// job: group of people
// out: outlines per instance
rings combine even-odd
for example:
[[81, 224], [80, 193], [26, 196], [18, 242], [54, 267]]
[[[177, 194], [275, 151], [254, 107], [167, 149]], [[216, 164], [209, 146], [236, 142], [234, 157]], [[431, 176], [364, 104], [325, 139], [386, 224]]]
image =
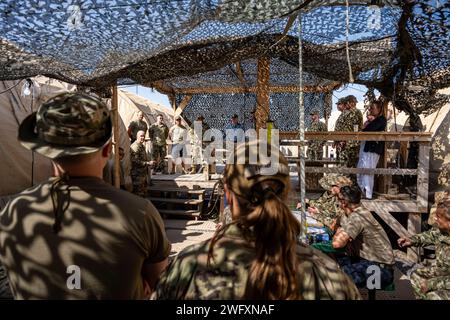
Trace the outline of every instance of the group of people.
[[[363, 124], [363, 116], [361, 111], [356, 108], [357, 100], [355, 96], [350, 95], [337, 101], [337, 109], [341, 112], [336, 121], [334, 130], [341, 132], [380, 132], [385, 131], [387, 124], [387, 120], [383, 113], [383, 106], [382, 102], [377, 100], [370, 103], [367, 115], [367, 119]], [[335, 141], [332, 146], [336, 148], [337, 155], [337, 159], [342, 165], [352, 168], [352, 167], [373, 169], [377, 166], [380, 156], [384, 151], [384, 141], [367, 141], [361, 142], [352, 140], [350, 141]], [[366, 174], [357, 174], [355, 180], [361, 189], [363, 197], [368, 199], [372, 199], [374, 182], [374, 175]], [[312, 140], [308, 142], [307, 156], [309, 160], [322, 160], [325, 141]], [[311, 112], [311, 125], [309, 129], [310, 132], [327, 132], [327, 127], [320, 119], [318, 109]]]
[[[378, 222], [373, 216], [361, 203], [361, 191], [348, 176], [333, 174], [325, 177], [319, 181], [322, 187], [326, 190], [322, 196], [316, 200], [307, 200], [308, 212], [319, 221], [329, 228], [334, 234], [331, 245], [336, 249], [345, 248], [345, 254], [336, 256], [337, 261], [343, 271], [350, 276], [353, 282], [359, 287], [365, 287], [372, 273], [368, 271], [370, 266], [378, 266], [380, 273], [380, 287], [384, 288], [393, 282], [393, 266], [395, 261], [391, 244], [386, 233]], [[436, 201], [431, 211], [429, 223], [433, 227], [429, 231], [415, 235], [410, 238], [398, 238], [399, 248], [435, 246], [436, 250], [436, 260], [426, 266], [416, 266], [416, 270], [411, 275], [411, 281], [416, 297], [422, 299], [433, 299], [450, 300], [450, 189], [436, 193]]]
[[[347, 177], [331, 176], [321, 180], [327, 191], [321, 200], [309, 202], [310, 208], [316, 208], [315, 215], [336, 231], [331, 244], [336, 248], [345, 248], [349, 254], [336, 260], [310, 246], [299, 244], [300, 224], [286, 204], [291, 184], [287, 160], [281, 154], [276, 172], [262, 175], [262, 162], [252, 163], [249, 159], [257, 159], [255, 141], [240, 145], [235, 156], [246, 160], [227, 165], [224, 172], [224, 188], [232, 217], [231, 223], [222, 226], [211, 239], [184, 249], [169, 263], [168, 259], [171, 249], [160, 214], [150, 201], [110, 185], [102, 180], [102, 172], [111, 152], [112, 123], [109, 111], [101, 100], [81, 93], [65, 93], [52, 98], [20, 124], [18, 139], [25, 147], [53, 160], [55, 175], [44, 182], [22, 192], [4, 208], [0, 215], [0, 262], [6, 270], [13, 296], [18, 299], [190, 299], [361, 299], [357, 286], [364, 286], [368, 266], [380, 267], [382, 285], [392, 282], [394, 258], [391, 246], [385, 232], [371, 214], [360, 204], [361, 192]], [[449, 270], [450, 200], [446, 192], [437, 203], [435, 230], [406, 239], [399, 239], [399, 246], [420, 246], [435, 242], [437, 253], [436, 263], [412, 275], [415, 289], [425, 298], [448, 298]], [[144, 139], [139, 129], [135, 141]]]

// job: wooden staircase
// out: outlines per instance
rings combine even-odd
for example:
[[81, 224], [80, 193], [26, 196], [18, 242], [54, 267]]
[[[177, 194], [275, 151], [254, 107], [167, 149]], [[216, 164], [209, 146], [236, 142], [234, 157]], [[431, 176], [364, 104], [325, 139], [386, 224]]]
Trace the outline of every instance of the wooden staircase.
[[147, 199], [151, 201], [155, 206], [163, 217], [164, 219], [173, 216], [181, 217], [179, 216], [194, 218], [196, 221], [202, 212], [205, 194], [205, 189], [192, 189], [177, 187], [152, 186], [148, 189], [150, 195]]

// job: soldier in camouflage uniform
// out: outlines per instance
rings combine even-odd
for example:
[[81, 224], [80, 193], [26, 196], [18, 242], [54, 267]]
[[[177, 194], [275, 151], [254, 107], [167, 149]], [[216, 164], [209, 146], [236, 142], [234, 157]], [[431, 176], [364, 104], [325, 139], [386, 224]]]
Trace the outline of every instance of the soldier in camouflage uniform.
[[[70, 299], [146, 299], [145, 284], [153, 286], [166, 263], [170, 250], [170, 244], [167, 239], [163, 222], [157, 210], [149, 201], [105, 183], [100, 177], [111, 152], [112, 120], [106, 104], [97, 98], [85, 94], [66, 92], [53, 97], [41, 105], [38, 110], [24, 119], [19, 128], [18, 139], [23, 146], [52, 160], [54, 171], [52, 177], [23, 191], [7, 204], [0, 214], [0, 263], [6, 272], [15, 299], [49, 299], [53, 300]], [[81, 286], [77, 286], [70, 278], [79, 275], [81, 270]], [[0, 269], [0, 295], [4, 294], [3, 275]], [[67, 273], [75, 264], [78, 269]]]
[[[161, 278], [152, 298], [161, 299], [253, 299], [257, 300], [278, 299], [360, 299], [359, 291], [331, 258], [310, 247], [296, 244], [300, 231], [300, 224], [286, 205], [290, 184], [288, 164], [285, 158], [280, 155], [276, 172], [262, 174], [263, 167], [260, 163], [248, 164], [252, 156], [245, 155], [245, 164], [227, 164], [224, 174], [225, 191], [232, 211], [233, 222], [221, 228], [212, 239], [186, 248], [173, 260]], [[237, 152], [241, 156], [248, 152], [257, 151], [247, 146], [239, 146]]]
[[423, 247], [431, 245], [435, 245], [436, 255], [436, 259], [430, 266], [424, 267], [420, 265], [411, 275], [410, 278], [416, 297], [420, 299], [435, 300], [450, 300], [450, 196], [446, 193], [440, 200], [437, 205], [436, 216], [435, 214], [437, 227], [423, 233], [415, 235], [410, 238], [401, 238], [397, 241], [400, 247], [411, 247], [409, 246]]
[[335, 222], [339, 220], [343, 213], [339, 201], [337, 197], [339, 193], [340, 188], [344, 186], [350, 186], [353, 184], [350, 178], [343, 175], [335, 174], [329, 174], [319, 180], [320, 186], [326, 190], [321, 197], [316, 200], [308, 200], [309, 205], [308, 212], [312, 214], [315, 219], [332, 229], [333, 229], [335, 224], [339, 224]]
[[[309, 141], [308, 144], [307, 156], [309, 160], [322, 160], [323, 156], [323, 148], [325, 144], [325, 141], [314, 140], [316, 141]], [[312, 116], [312, 123], [308, 131], [311, 132], [326, 132], [327, 128], [325, 124], [319, 120], [319, 114], [320, 114], [318, 110], [313, 110], [310, 115]]]
[[[345, 98], [346, 106], [346, 110], [343, 111], [337, 120], [335, 127], [335, 131], [346, 132], [354, 132], [355, 126], [357, 126], [359, 132], [361, 131], [363, 124], [363, 116], [360, 110], [359, 111], [356, 107], [357, 100], [354, 96], [350, 95]], [[337, 148], [339, 152], [339, 160], [347, 167], [356, 167], [358, 161], [358, 157], [360, 146], [359, 141], [353, 141], [349, 141], [343, 142], [338, 143]]]
[[163, 123], [163, 116], [158, 114], [157, 118], [157, 122], [151, 125], [149, 129], [149, 136], [152, 142], [152, 148], [151, 157], [152, 161], [155, 161], [155, 171], [164, 172], [164, 160], [167, 154], [167, 143], [166, 141], [168, 137], [169, 131], [168, 127]]
[[[340, 113], [335, 123], [334, 130], [335, 131], [339, 131], [338, 129], [342, 128], [343, 126], [343, 122], [344, 118], [343, 114], [348, 111], [346, 109], [347, 102], [345, 97], [339, 99], [336, 103], [337, 109]], [[340, 147], [343, 142], [337, 141], [333, 142], [333, 146], [336, 150], [336, 159], [340, 161]]]
[[131, 169], [130, 174], [132, 179], [133, 187], [133, 193], [139, 196], [143, 197], [147, 197], [148, 187], [148, 169], [151, 164], [148, 158], [144, 143], [145, 139], [145, 135], [144, 131], [139, 131], [137, 134], [137, 139], [130, 147], [130, 151]]
[[436, 226], [435, 213], [435, 212], [437, 208], [437, 204], [446, 194], [450, 194], [450, 164], [445, 164], [441, 167], [441, 171], [438, 177], [438, 183], [440, 187], [440, 188], [445, 189], [444, 191], [440, 191], [436, 192], [434, 196], [435, 198], [435, 202], [431, 208], [429, 217], [428, 222], [428, 224], [435, 227]]
[[132, 121], [129, 125], [128, 130], [128, 134], [130, 138], [130, 142], [132, 145], [136, 139], [137, 132], [143, 130], [145, 135], [146, 134], [148, 129], [147, 123], [142, 119], [144, 119], [144, 115], [142, 111], [137, 112], [138, 120], [134, 121]]

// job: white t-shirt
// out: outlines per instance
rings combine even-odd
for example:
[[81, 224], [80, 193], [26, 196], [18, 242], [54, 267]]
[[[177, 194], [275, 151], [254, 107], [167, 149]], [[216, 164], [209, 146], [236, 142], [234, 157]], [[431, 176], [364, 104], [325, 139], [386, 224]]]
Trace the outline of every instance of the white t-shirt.
[[187, 131], [185, 127], [183, 126], [182, 126], [175, 125], [171, 127], [170, 132], [171, 137], [174, 144], [178, 144], [183, 143], [186, 141]]

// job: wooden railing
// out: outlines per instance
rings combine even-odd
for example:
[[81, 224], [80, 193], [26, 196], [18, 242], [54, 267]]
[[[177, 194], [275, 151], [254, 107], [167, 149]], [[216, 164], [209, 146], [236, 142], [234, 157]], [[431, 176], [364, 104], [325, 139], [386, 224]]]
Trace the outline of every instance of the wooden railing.
[[[414, 200], [383, 200], [379, 199], [371, 200], [363, 200], [363, 205], [368, 209], [375, 212], [400, 236], [410, 236], [420, 232], [421, 220], [420, 214], [428, 212], [428, 178], [430, 149], [432, 134], [428, 132], [375, 132], [305, 132], [305, 142], [289, 139], [280, 141], [280, 146], [297, 146], [306, 145], [308, 141], [312, 140], [329, 141], [374, 141], [397, 142], [417, 142], [419, 145], [419, 154], [418, 169], [378, 168], [374, 169], [360, 168], [348, 168], [340, 166], [332, 167], [315, 167], [305, 166], [305, 173], [332, 173], [355, 174], [399, 175], [410, 175], [417, 176], [417, 198]], [[389, 212], [404, 212], [408, 213], [408, 224], [406, 230]], [[408, 249], [407, 257], [411, 260], [418, 260], [418, 255], [417, 250], [412, 249]], [[286, 133], [282, 136], [287, 136]]]

